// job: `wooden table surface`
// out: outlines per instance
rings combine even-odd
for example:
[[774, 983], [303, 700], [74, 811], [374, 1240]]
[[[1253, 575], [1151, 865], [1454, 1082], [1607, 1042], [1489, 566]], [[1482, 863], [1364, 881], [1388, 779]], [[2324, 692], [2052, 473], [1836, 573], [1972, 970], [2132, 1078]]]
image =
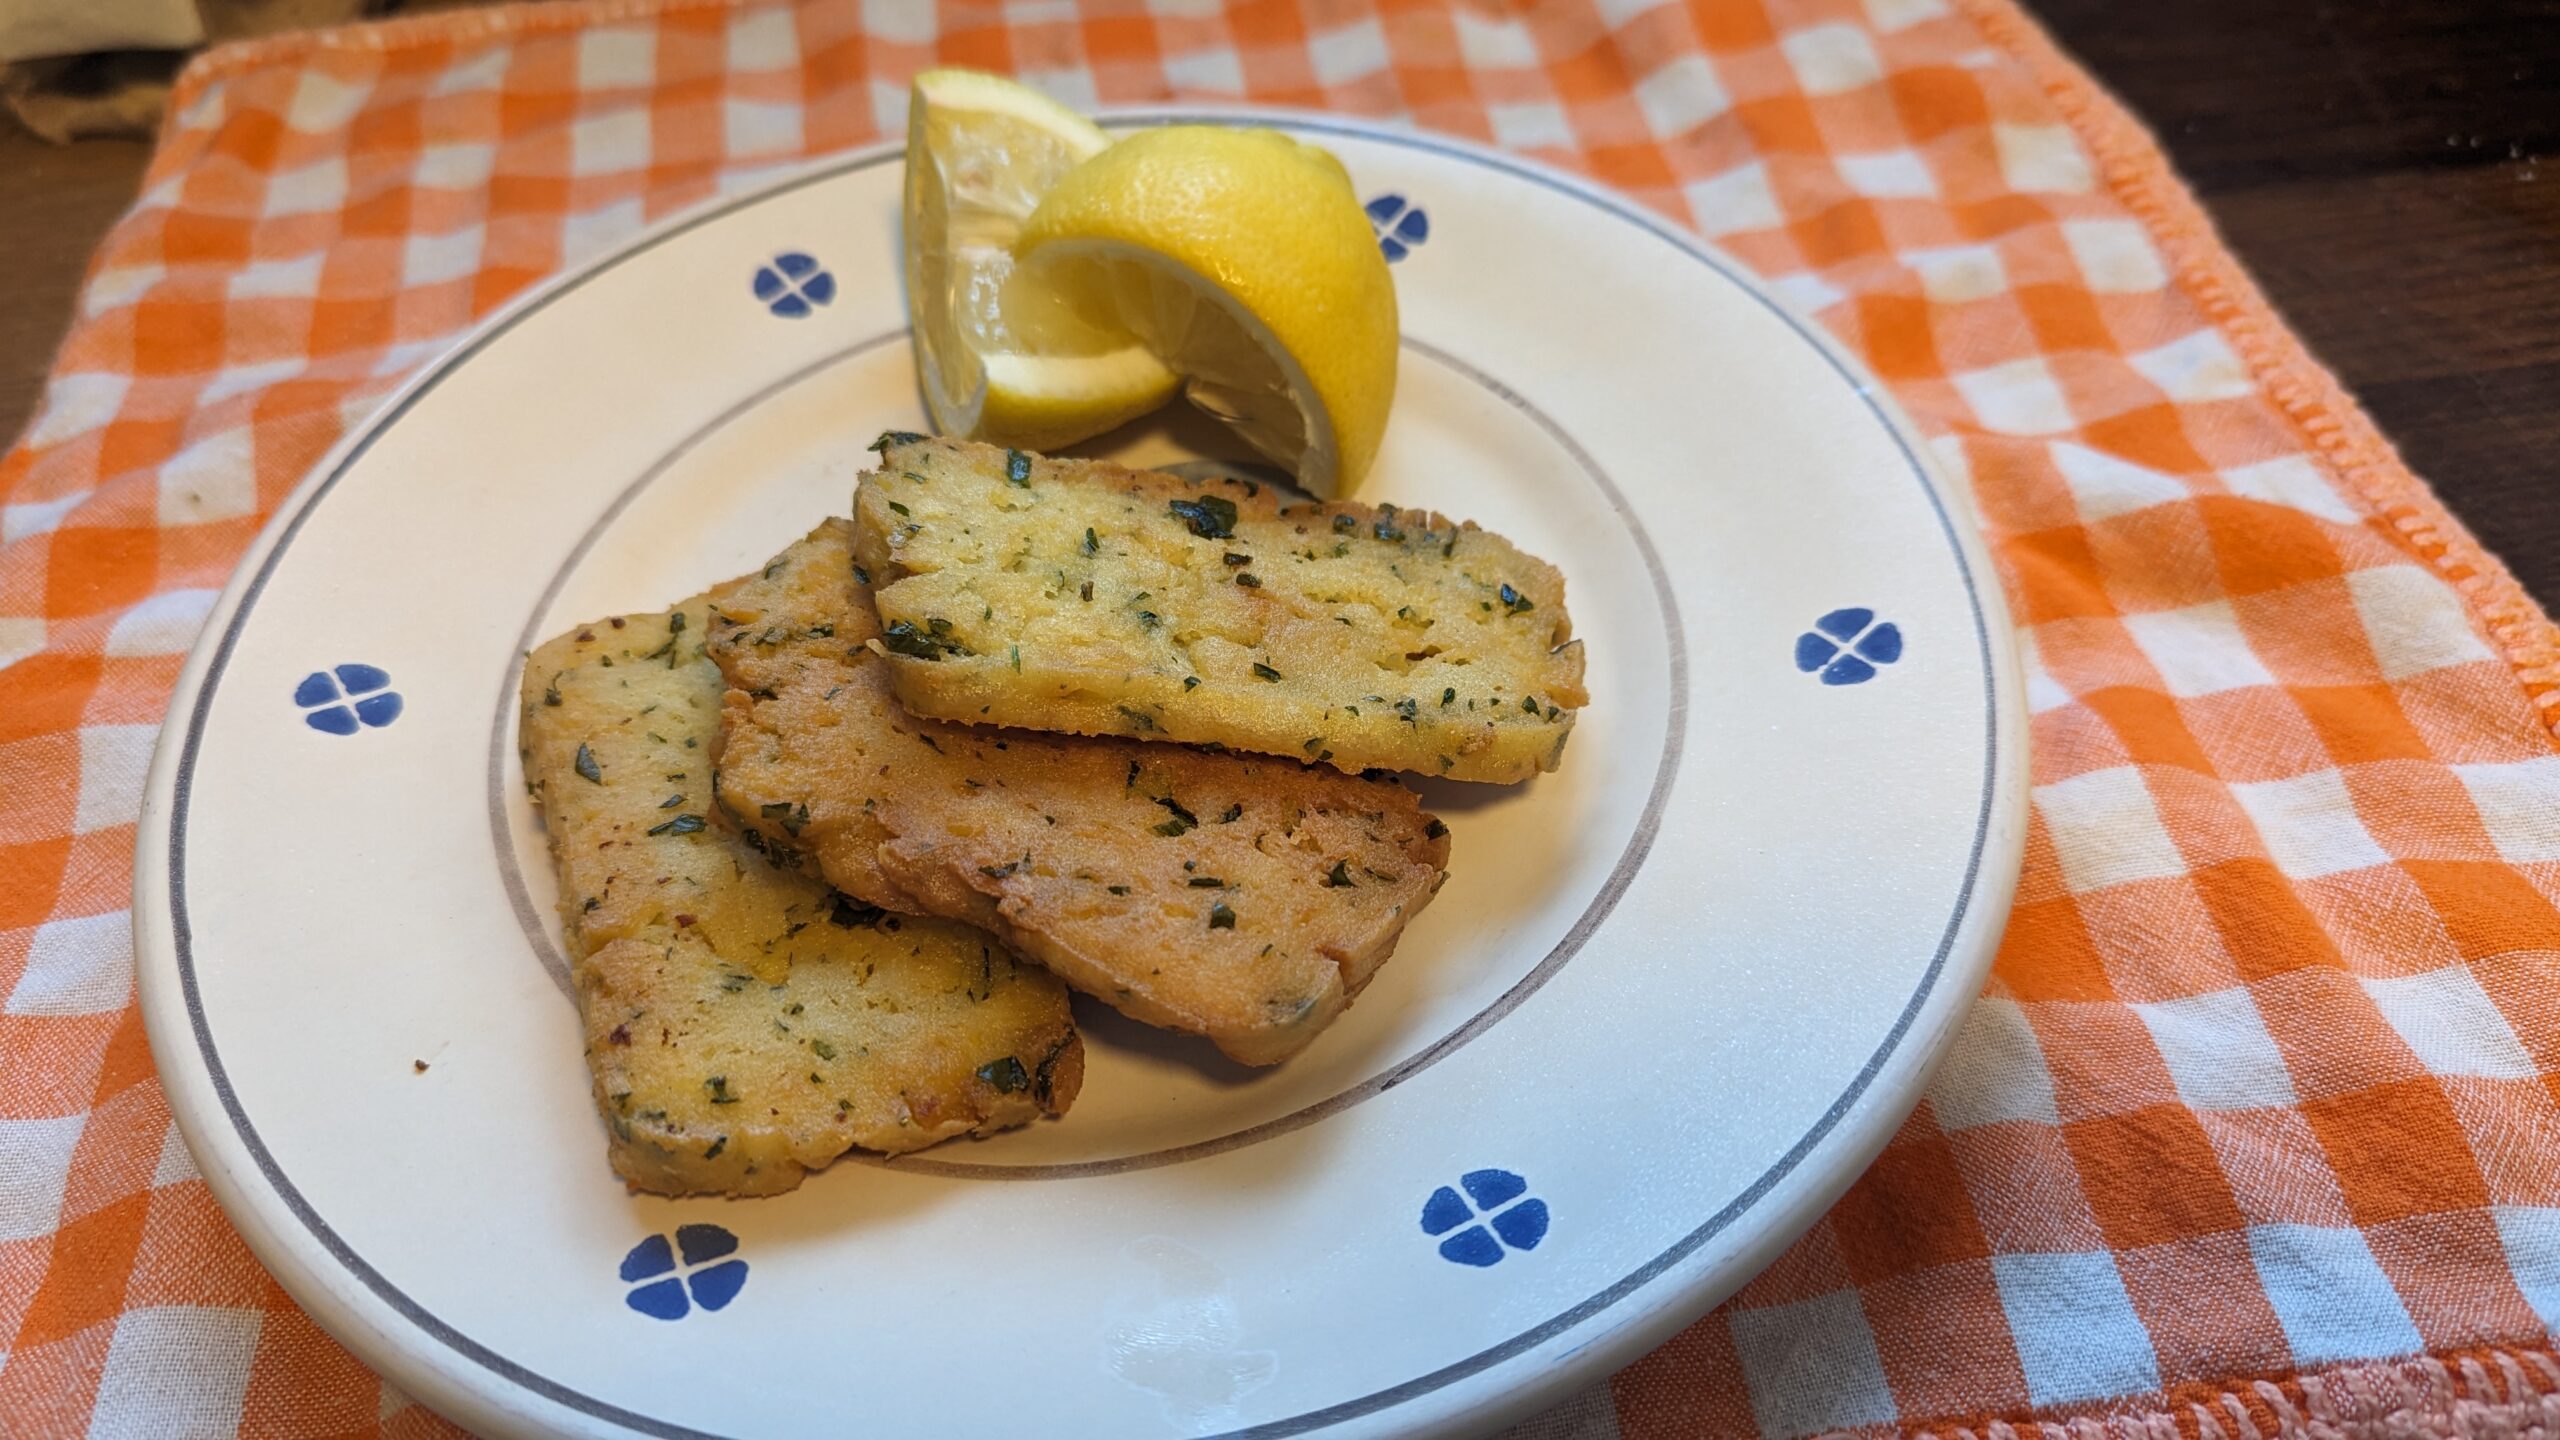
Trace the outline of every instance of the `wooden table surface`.
[[[2415, 467], [2548, 606], [2560, 606], [2560, 0], [2028, 0], [2063, 43], [2148, 121], [2277, 307], [2367, 406]], [[148, 150], [141, 142], [89, 141], [58, 151], [0, 125], [0, 434], [15, 435], [32, 407], [90, 250], [133, 193]]]

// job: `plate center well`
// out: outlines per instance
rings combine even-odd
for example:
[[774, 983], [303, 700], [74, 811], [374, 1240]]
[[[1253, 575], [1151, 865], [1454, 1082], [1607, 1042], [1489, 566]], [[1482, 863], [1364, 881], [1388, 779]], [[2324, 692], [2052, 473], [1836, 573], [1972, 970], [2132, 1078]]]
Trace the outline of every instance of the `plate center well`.
[[[1299, 1058], [1263, 1071], [1232, 1064], [1205, 1041], [1151, 1030], [1079, 996], [1089, 1055], [1085, 1088], [1069, 1117], [984, 1141], [950, 1144], [895, 1164], [950, 1173], [1070, 1174], [1166, 1163], [1213, 1152], [1336, 1114], [1488, 1029], [1585, 943], [1642, 857], [1644, 806], [1670, 761], [1671, 630], [1631, 514], [1571, 438], [1502, 385], [1418, 340], [1407, 341], [1395, 423], [1362, 496], [1473, 520], [1528, 542], [1565, 572], [1577, 634], [1588, 637], [1591, 698], [1559, 772], [1515, 788], [1424, 782], [1424, 801], [1453, 828], [1451, 877], [1352, 1010]], [[879, 430], [922, 427], [902, 333], [862, 342], [783, 381], [712, 421], [639, 475], [569, 554], [525, 638], [528, 646], [577, 623], [659, 606], [757, 566], [826, 516], [843, 514]], [[553, 881], [538, 819], [523, 798], [509, 709], [492, 744], [492, 794], [506, 813], [505, 864], [525, 904], [530, 954], [561, 974]], [[1237, 457], [1215, 430], [1173, 416], [1104, 436], [1082, 452], [1135, 465]]]

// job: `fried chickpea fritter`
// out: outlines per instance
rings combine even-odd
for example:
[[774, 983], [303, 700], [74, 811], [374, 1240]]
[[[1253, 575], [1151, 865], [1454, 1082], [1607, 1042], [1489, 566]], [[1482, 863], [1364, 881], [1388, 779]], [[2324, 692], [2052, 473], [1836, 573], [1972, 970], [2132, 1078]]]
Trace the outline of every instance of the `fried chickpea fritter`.
[[596, 1102], [609, 1128], [608, 1160], [632, 1187], [664, 1194], [784, 1192], [852, 1146], [902, 1153], [957, 1135], [997, 1131], [1067, 1109], [1080, 1085], [1083, 1055], [1062, 985], [979, 931], [946, 921], [887, 916], [771, 863], [715, 814], [713, 765], [723, 682], [703, 652], [707, 596], [667, 612], [603, 620], [548, 641], [526, 661], [520, 741], [526, 776], [547, 825]]
[[855, 498], [856, 557], [870, 572], [892, 687], [910, 712], [948, 720], [1223, 746], [1359, 770], [1382, 768], [1509, 784], [1557, 767], [1585, 694], [1581, 643], [1572, 639], [1561, 574], [1550, 565], [1475, 525], [1384, 505], [1288, 503], [1252, 481], [1188, 479], [1091, 462], [1047, 460], [984, 445], [890, 435]]
[[710, 652], [728, 679], [720, 769], [723, 803], [773, 853], [804, 851], [830, 882], [869, 903], [983, 925], [1066, 980], [1147, 1024], [1204, 1035], [1242, 1063], [1272, 1064], [1303, 1048], [1363, 987], [1443, 879], [1448, 833], [1403, 786], [1275, 760], [1106, 738], [1081, 738], [939, 722], [909, 715], [891, 694], [887, 661], [867, 643], [881, 635], [851, 552], [852, 525], [831, 520], [713, 607]]

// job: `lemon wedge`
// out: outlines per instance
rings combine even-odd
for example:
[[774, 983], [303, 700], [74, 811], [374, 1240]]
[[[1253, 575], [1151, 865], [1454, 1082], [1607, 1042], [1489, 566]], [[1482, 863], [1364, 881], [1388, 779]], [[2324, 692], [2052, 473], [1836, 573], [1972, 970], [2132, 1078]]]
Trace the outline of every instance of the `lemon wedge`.
[[1301, 488], [1327, 500], [1351, 494], [1376, 458], [1398, 378], [1398, 315], [1392, 279], [1348, 175], [1332, 154], [1274, 131], [1213, 126], [1169, 126], [1132, 135], [1094, 153], [1049, 185], [1015, 239], [1021, 280], [1048, 292], [1093, 331], [1132, 335], [1181, 376], [1188, 399], [1296, 476]]
[[1011, 248], [1022, 223], [1053, 183], [1112, 143], [1094, 123], [1029, 88], [996, 76], [961, 69], [934, 69], [915, 76], [911, 89], [903, 210], [906, 282], [920, 384], [936, 430], [1031, 449], [1053, 449], [1099, 433], [1165, 403], [1179, 388], [1178, 377], [1124, 331], [1091, 326], [1057, 296], [1020, 280]]

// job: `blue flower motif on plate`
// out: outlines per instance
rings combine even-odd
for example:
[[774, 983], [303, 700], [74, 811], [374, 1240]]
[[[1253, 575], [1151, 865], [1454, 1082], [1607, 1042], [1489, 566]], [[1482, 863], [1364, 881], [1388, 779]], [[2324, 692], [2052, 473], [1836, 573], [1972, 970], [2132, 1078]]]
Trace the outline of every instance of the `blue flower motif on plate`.
[[1846, 607], [1827, 613], [1795, 641], [1795, 663], [1800, 672], [1817, 673], [1823, 684], [1833, 686], [1860, 684], [1875, 678], [1881, 667], [1895, 663], [1902, 656], [1904, 643], [1901, 631], [1893, 622], [1878, 622], [1874, 610], [1862, 607]]
[[403, 712], [403, 697], [388, 688], [391, 680], [386, 671], [371, 665], [349, 663], [310, 673], [295, 687], [293, 702], [303, 710], [306, 723], [313, 729], [332, 735], [349, 736], [364, 729], [389, 726]]
[[1438, 1249], [1443, 1258], [1455, 1263], [1478, 1267], [1497, 1265], [1508, 1253], [1533, 1251], [1548, 1233], [1550, 1212], [1543, 1199], [1527, 1198], [1528, 1182], [1513, 1171], [1489, 1168], [1463, 1174], [1457, 1187], [1441, 1186], [1425, 1201], [1420, 1222], [1425, 1234], [1442, 1237]]
[[1429, 218], [1425, 210], [1410, 204], [1404, 196], [1390, 192], [1371, 200], [1363, 207], [1377, 233], [1382, 253], [1390, 263], [1398, 262], [1428, 240], [1430, 232]]
[[662, 1233], [644, 1238], [627, 1253], [620, 1266], [620, 1279], [634, 1286], [626, 1295], [627, 1306], [656, 1320], [681, 1320], [694, 1309], [717, 1311], [729, 1304], [741, 1290], [750, 1270], [746, 1261], [733, 1257], [740, 1244], [733, 1233], [718, 1225], [701, 1223], [679, 1226], [672, 1238]]
[[775, 315], [787, 318], [804, 318], [834, 299], [837, 288], [835, 277], [812, 256], [797, 251], [781, 253], [755, 271], [752, 284], [753, 294]]

